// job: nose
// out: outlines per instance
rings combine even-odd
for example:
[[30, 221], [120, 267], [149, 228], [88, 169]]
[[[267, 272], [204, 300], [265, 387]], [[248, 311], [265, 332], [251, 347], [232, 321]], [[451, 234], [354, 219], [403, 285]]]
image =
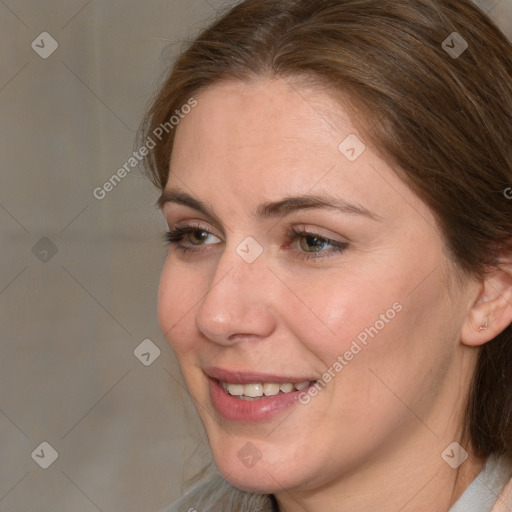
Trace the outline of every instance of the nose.
[[264, 253], [257, 260], [251, 263], [246, 262], [233, 248], [226, 248], [215, 268], [215, 273], [211, 281], [210, 288], [203, 298], [196, 311], [195, 323], [199, 331], [210, 340], [220, 345], [228, 345], [245, 340], [254, 340], [263, 339], [271, 335], [276, 326], [275, 309], [277, 294], [275, 279], [266, 265]]

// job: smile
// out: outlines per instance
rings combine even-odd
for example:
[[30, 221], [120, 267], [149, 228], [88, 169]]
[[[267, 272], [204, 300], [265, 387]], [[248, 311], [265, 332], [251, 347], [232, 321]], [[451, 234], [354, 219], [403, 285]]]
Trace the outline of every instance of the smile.
[[257, 400], [266, 397], [271, 397], [280, 394], [287, 394], [304, 389], [310, 385], [312, 381], [305, 381], [297, 383], [276, 383], [272, 382], [258, 383], [249, 383], [245, 384], [237, 383], [231, 383], [220, 381], [220, 384], [226, 393], [243, 400]]

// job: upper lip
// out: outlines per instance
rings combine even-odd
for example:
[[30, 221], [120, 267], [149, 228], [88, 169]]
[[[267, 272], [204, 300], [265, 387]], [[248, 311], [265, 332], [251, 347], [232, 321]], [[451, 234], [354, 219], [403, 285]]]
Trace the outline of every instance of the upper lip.
[[237, 371], [216, 367], [203, 368], [204, 373], [211, 378], [228, 383], [239, 384], [262, 383], [297, 383], [314, 381], [314, 379], [307, 377], [300, 377], [280, 376], [273, 374], [248, 371]]

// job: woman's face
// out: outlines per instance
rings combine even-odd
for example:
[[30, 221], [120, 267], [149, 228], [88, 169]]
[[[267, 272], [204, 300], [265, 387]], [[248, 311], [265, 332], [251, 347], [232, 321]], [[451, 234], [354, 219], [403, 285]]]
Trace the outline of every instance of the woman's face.
[[196, 96], [197, 106], [179, 123], [162, 210], [170, 229], [190, 229], [176, 233], [164, 264], [159, 293], [159, 324], [178, 359], [188, 387], [206, 429], [217, 467], [232, 484], [248, 491], [311, 490], [356, 478], [376, 468], [398, 479], [405, 472], [422, 472], [422, 464], [446, 465], [440, 455], [449, 444], [459, 438], [462, 408], [476, 354], [460, 344], [460, 332], [470, 305], [470, 292], [449, 283], [450, 266], [431, 210], [413, 194], [357, 132], [344, 109], [321, 90], [263, 78], [254, 83], [228, 82], [213, 86]]

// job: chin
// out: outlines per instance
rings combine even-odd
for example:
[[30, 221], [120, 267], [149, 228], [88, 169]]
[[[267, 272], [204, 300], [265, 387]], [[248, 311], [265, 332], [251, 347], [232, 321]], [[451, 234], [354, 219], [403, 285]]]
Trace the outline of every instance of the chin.
[[257, 471], [253, 468], [246, 471], [237, 472], [232, 469], [225, 468], [226, 471], [220, 471], [222, 475], [231, 485], [240, 490], [251, 493], [262, 494], [272, 494], [281, 491], [289, 486], [288, 482], [281, 483], [280, 474], [275, 477], [270, 473], [261, 468]]
[[[231, 485], [245, 492], [264, 494], [271, 494], [292, 488], [301, 487], [301, 480], [307, 481], [306, 475], [296, 475], [297, 463], [287, 463], [285, 458], [274, 449], [273, 460], [265, 460], [264, 456], [258, 459], [256, 451], [251, 458], [252, 444], [248, 440], [244, 450], [234, 450], [229, 453], [225, 446], [213, 451], [214, 461], [220, 473]], [[302, 463], [299, 470], [303, 471], [306, 469]]]

